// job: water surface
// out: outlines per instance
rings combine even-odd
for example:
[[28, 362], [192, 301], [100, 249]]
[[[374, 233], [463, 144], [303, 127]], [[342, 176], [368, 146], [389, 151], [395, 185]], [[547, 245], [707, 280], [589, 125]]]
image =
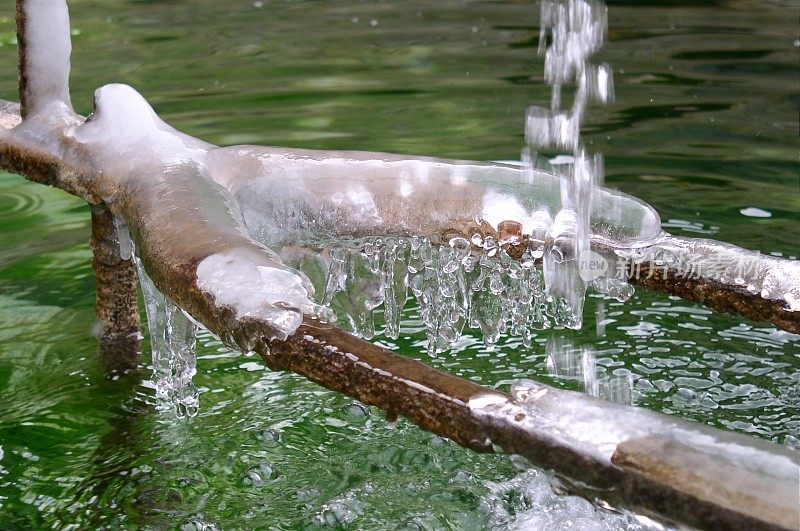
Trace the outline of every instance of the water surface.
[[[208, 335], [200, 339], [197, 383], [201, 390], [201, 415], [181, 423], [154, 412], [144, 352], [142, 370], [117, 380], [108, 377], [96, 355], [92, 334], [94, 299], [87, 206], [61, 192], [0, 173], [0, 528], [209, 525], [227, 528], [345, 526], [357, 528], [554, 527], [566, 514], [579, 525], [604, 520], [580, 500], [553, 496], [544, 475], [502, 455], [476, 455], [401, 421], [391, 427], [379, 412], [295, 376], [269, 372], [259, 360], [230, 352]], [[517, 159], [521, 145], [525, 107], [550, 101], [537, 50], [537, 6], [516, 1], [241, 1], [73, 0], [73, 100], [81, 113], [91, 112], [91, 90], [107, 82], [129, 82], [149, 98], [167, 122], [215, 144], [252, 143], [326, 149], [357, 149], [485, 160]], [[767, 253], [799, 255], [797, 9], [793, 2], [717, 1], [713, 2], [609, 2], [609, 41], [596, 59], [610, 62], [615, 70], [616, 105], [590, 108], [585, 135], [590, 150], [604, 152], [608, 184], [649, 202], [659, 211], [667, 231], [687, 236], [713, 237]], [[640, 291], [625, 304], [592, 295], [582, 330], [540, 333], [530, 350], [508, 339], [490, 353], [478, 337], [466, 337], [454, 352], [427, 357], [423, 330], [412, 307], [399, 341], [378, 337], [378, 342], [457, 375], [501, 389], [514, 379], [533, 378], [794, 446], [800, 436], [800, 337], [661, 294]], [[4, 3], [0, 17], [0, 98], [17, 99], [12, 2]]]

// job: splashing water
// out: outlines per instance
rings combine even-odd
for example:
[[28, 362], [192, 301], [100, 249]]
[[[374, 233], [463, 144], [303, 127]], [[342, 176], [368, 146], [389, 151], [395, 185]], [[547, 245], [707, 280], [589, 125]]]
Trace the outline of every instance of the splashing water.
[[[534, 529], [576, 529], [605, 531], [620, 530], [630, 531], [661, 530], [665, 528], [645, 517], [627, 512], [621, 512], [605, 510], [578, 496], [568, 496], [559, 491], [556, 479], [550, 477], [544, 472], [534, 469], [524, 469], [515, 478], [497, 483], [487, 481], [488, 493], [481, 497], [479, 504], [481, 511], [487, 513], [488, 521], [485, 527], [489, 529], [527, 530]], [[515, 461], [515, 465], [525, 467], [524, 463], [519, 464]]]
[[174, 413], [177, 418], [194, 417], [199, 409], [199, 393], [192, 380], [196, 372], [196, 347], [198, 327], [191, 318], [158, 290], [136, 254], [136, 247], [131, 238], [128, 226], [120, 216], [114, 216], [113, 221], [116, 231], [121, 258], [125, 260], [134, 259], [145, 306], [150, 337], [152, 369], [151, 380], [144, 382], [145, 386], [154, 388], [158, 408], [163, 411]]
[[565, 339], [556, 337], [549, 337], [545, 346], [547, 371], [551, 376], [561, 380], [569, 380], [581, 382], [586, 393], [592, 396], [616, 403], [629, 405], [633, 403], [633, 379], [631, 375], [613, 375], [604, 369], [598, 366], [596, 353], [593, 349], [583, 346], [577, 347], [571, 342]]

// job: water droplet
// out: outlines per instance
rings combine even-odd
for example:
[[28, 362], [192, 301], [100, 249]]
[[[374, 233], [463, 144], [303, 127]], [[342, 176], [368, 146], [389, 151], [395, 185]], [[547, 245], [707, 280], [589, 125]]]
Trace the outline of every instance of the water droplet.
[[357, 403], [352, 403], [344, 407], [344, 411], [347, 416], [354, 418], [363, 418], [369, 415], [368, 409], [364, 405]]
[[266, 447], [271, 448], [279, 446], [280, 442], [280, 436], [278, 432], [272, 429], [264, 429], [255, 432], [255, 436], [262, 446]]

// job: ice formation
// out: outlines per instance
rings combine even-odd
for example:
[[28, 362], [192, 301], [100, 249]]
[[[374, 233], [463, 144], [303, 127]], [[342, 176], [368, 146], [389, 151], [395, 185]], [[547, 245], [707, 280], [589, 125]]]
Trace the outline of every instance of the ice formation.
[[[181, 133], [164, 123], [141, 95], [129, 86], [110, 84], [95, 91], [95, 112], [83, 123], [71, 112], [67, 87], [69, 45], [41, 34], [47, 28], [68, 39], [68, 20], [63, 2], [50, 11], [31, 1], [25, 9], [33, 23], [29, 49], [45, 59], [29, 58], [31, 96], [26, 104], [30, 118], [14, 130], [19, 140], [42, 147], [39, 119], [61, 119], [60, 144], [45, 146], [58, 158], [88, 169], [100, 199], [127, 223], [144, 267], [157, 279], [159, 263], [194, 269], [197, 287], [214, 300], [217, 306], [268, 324], [275, 337], [286, 338], [308, 314], [328, 318], [330, 312], [318, 303], [336, 308], [339, 319], [352, 322], [351, 330], [367, 337], [373, 333], [369, 312], [383, 303], [388, 335], [395, 335], [408, 290], [419, 299], [433, 345], [444, 347], [458, 337], [464, 325], [478, 327], [492, 344], [506, 328], [529, 338], [530, 330], [554, 324], [579, 327], [583, 282], [577, 280], [576, 251], [591, 244], [607, 250], [645, 246], [659, 235], [659, 218], [651, 208], [635, 199], [560, 177], [551, 169], [353, 152], [319, 152], [243, 146], [219, 148]], [[289, 245], [327, 251], [327, 278], [316, 295], [311, 280], [277, 256]], [[56, 102], [67, 110], [63, 115], [43, 111], [45, 102]], [[532, 266], [537, 259], [544, 261], [543, 273]]]
[[151, 344], [153, 375], [149, 383], [155, 390], [158, 406], [162, 409], [175, 412], [179, 418], [197, 415], [199, 404], [199, 393], [191, 380], [196, 372], [196, 336], [197, 326], [184, 312], [161, 294], [150, 279], [140, 261], [136, 260], [146, 311]]
[[[623, 300], [631, 289], [611, 270], [586, 268], [586, 263], [615, 259], [692, 269], [699, 277], [736, 284], [767, 299], [784, 301], [791, 310], [800, 311], [798, 263], [772, 259], [711, 241], [688, 242], [660, 235], [658, 214], [638, 200], [601, 189], [602, 160], [587, 155], [580, 142], [580, 121], [589, 97], [605, 102], [613, 96], [610, 68], [589, 66], [586, 59], [600, 46], [605, 29], [605, 7], [587, 0], [542, 3], [542, 28], [553, 33], [545, 56], [546, 78], [554, 86], [551, 110], [531, 109], [525, 126], [529, 143], [524, 167], [349, 152], [319, 152], [249, 147], [219, 148], [180, 133], [161, 121], [143, 97], [126, 85], [109, 85], [95, 92], [95, 112], [85, 123], [71, 111], [68, 88], [69, 33], [65, 1], [29, 0], [22, 4], [29, 24], [25, 120], [12, 129], [0, 128], [3, 143], [41, 155], [49, 169], [64, 165], [58, 185], [95, 202], [104, 203], [115, 213], [122, 257], [136, 255], [152, 338], [155, 395], [185, 416], [197, 413], [197, 392], [192, 383], [196, 323], [174, 303], [204, 297], [200, 313], [211, 322], [232, 327], [254, 320], [257, 337], [225, 336], [245, 351], [268, 330], [272, 337], [287, 338], [307, 314], [329, 318], [329, 307], [355, 332], [368, 337], [374, 332], [374, 310], [382, 305], [387, 334], [395, 337], [409, 291], [417, 297], [433, 350], [452, 344], [466, 325], [480, 329], [490, 345], [504, 332], [516, 333], [529, 343], [531, 331], [549, 325], [580, 326], [584, 291], [589, 284]], [[581, 456], [563, 467], [590, 467], [613, 476], [626, 467], [637, 476], [721, 505], [743, 493], [763, 518], [796, 510], [798, 469], [795, 455], [742, 435], [718, 433], [706, 427], [526, 381], [512, 386], [512, 397], [487, 390], [466, 403], [486, 427], [515, 425], [556, 447], [554, 454]], [[585, 380], [589, 393], [626, 402], [624, 382], [602, 388], [589, 351], [548, 347], [548, 367], [553, 374]], [[560, 111], [560, 85], [574, 79], [577, 87], [573, 109]], [[543, 169], [535, 150], [548, 147], [573, 150]], [[732, 493], [711, 491], [704, 477], [723, 478], [714, 485], [732, 485]]]
[[[490, 345], [507, 329], [529, 340], [531, 331], [553, 325], [580, 326], [580, 315], [544, 289], [550, 280], [551, 292], [571, 290], [571, 280], [560, 280], [561, 261], [576, 276], [576, 261], [565, 260], [570, 216], [564, 216], [564, 180], [550, 172], [502, 165], [350, 152], [320, 152], [252, 147], [217, 148], [177, 132], [159, 119], [141, 95], [125, 85], [108, 85], [95, 92], [96, 111], [84, 124], [72, 127], [69, 138], [94, 155], [93, 163], [115, 179], [107, 181], [106, 204], [126, 218], [145, 260], [155, 252], [176, 257], [178, 262], [196, 262], [197, 285], [221, 306], [234, 309], [238, 316], [260, 319], [272, 326], [276, 337], [285, 338], [300, 324], [304, 313], [330, 319], [329, 305], [349, 330], [369, 338], [374, 332], [372, 310], [383, 303], [387, 335], [396, 336], [408, 291], [417, 296], [431, 337], [431, 349], [445, 348], [458, 338], [464, 325], [479, 328]], [[585, 236], [600, 249], [629, 249], [651, 243], [660, 232], [658, 216], [650, 207], [628, 196], [599, 189], [586, 209]], [[316, 263], [325, 268], [326, 281], [313, 284], [306, 276], [320, 271], [305, 271], [284, 249], [324, 250]], [[555, 237], [559, 258], [545, 258], [544, 276], [533, 264], [549, 249], [550, 225], [563, 228]], [[521, 252], [512, 259], [510, 246]], [[548, 211], [559, 213], [551, 220]]]
[[[45, 153], [82, 172], [63, 176], [63, 186], [81, 196], [88, 189], [127, 225], [144, 271], [162, 288], [163, 297], [144, 285], [154, 322], [176, 325], [176, 335], [154, 328], [157, 353], [189, 352], [191, 328], [172, 304], [193, 289], [212, 300], [215, 312], [258, 321], [276, 338], [287, 338], [308, 315], [334, 320], [365, 338], [375, 334], [375, 314], [381, 305], [387, 336], [397, 337], [401, 313], [410, 294], [417, 298], [432, 352], [450, 346], [467, 326], [479, 329], [490, 346], [504, 333], [518, 334], [527, 345], [536, 330], [550, 326], [581, 327], [584, 294], [588, 286], [624, 301], [632, 292], [616, 265], [618, 259], [647, 260], [649, 247], [673, 263], [692, 263], [700, 256], [738, 258], [721, 243], [684, 244], [661, 236], [658, 213], [640, 200], [601, 188], [604, 167], [600, 156], [588, 156], [580, 140], [580, 124], [588, 101], [608, 102], [614, 97], [611, 69], [589, 65], [588, 58], [601, 46], [606, 29], [605, 5], [591, 0], [546, 1], [542, 3], [542, 49], [545, 55], [545, 79], [554, 87], [550, 109], [533, 108], [528, 112], [523, 166], [358, 152], [330, 152], [242, 146], [220, 148], [176, 131], [160, 119], [142, 95], [126, 85], [108, 85], [95, 91], [95, 111], [85, 122], [72, 112], [69, 97], [69, 24], [65, 2], [30, 0], [24, 4], [29, 25], [26, 62], [25, 121], [12, 129], [0, 129], [4, 142]], [[703, 270], [711, 278], [731, 277], [744, 288], [799, 309], [797, 264], [764, 259], [758, 268], [736, 276], [733, 264], [720, 275]], [[164, 267], [189, 271], [193, 285], [171, 285]], [[570, 110], [560, 109], [562, 84], [575, 82], [575, 100]], [[545, 148], [570, 149], [572, 154], [545, 161], [536, 152]], [[223, 337], [249, 351], [257, 337]], [[190, 361], [167, 370], [176, 376], [193, 372]]]
[[[589, 158], [580, 141], [580, 124], [589, 98], [605, 103], [613, 98], [612, 72], [608, 66], [592, 67], [586, 60], [601, 46], [607, 25], [605, 6], [595, 1], [543, 2], [542, 31], [552, 33], [552, 44], [545, 52], [545, 77], [553, 87], [552, 110], [530, 109], [525, 131], [530, 146], [523, 151], [523, 166], [454, 161], [352, 152], [321, 152], [240, 146], [211, 150], [208, 165], [215, 179], [229, 189], [242, 211], [247, 228], [256, 239], [279, 252], [287, 263], [313, 277], [319, 302], [334, 309], [339, 325], [366, 338], [375, 334], [374, 309], [382, 305], [387, 336], [397, 337], [400, 315], [410, 292], [416, 297], [429, 338], [429, 352], [447, 348], [458, 340], [465, 326], [478, 329], [490, 347], [505, 333], [517, 334], [528, 345], [535, 330], [555, 326], [581, 328], [585, 290], [589, 285], [624, 301], [633, 291], [619, 270], [588, 272], [586, 266], [599, 261], [605, 267], [612, 261], [589, 250], [611, 252], [651, 245], [660, 233], [659, 218], [652, 209], [633, 198], [601, 188], [604, 168], [600, 156]], [[575, 103], [569, 112], [559, 110], [561, 84], [575, 81]], [[548, 162], [536, 156], [535, 150], [544, 147], [571, 148], [573, 153]], [[317, 256], [297, 248], [320, 251]]]
[[[515, 258], [508, 254], [515, 249], [503, 238], [473, 236], [472, 241], [461, 235], [453, 235], [444, 245], [434, 245], [429, 238], [388, 237], [341, 240], [318, 251], [296, 246], [282, 247], [282, 259], [312, 279], [319, 302], [333, 310], [339, 326], [362, 337], [372, 338], [380, 321], [380, 312], [374, 311], [382, 305], [384, 334], [392, 338], [398, 337], [402, 312], [411, 296], [415, 297], [429, 338], [428, 350], [432, 353], [446, 349], [459, 340], [465, 329], [472, 328], [480, 331], [486, 345], [491, 348], [505, 332], [520, 337], [525, 345], [530, 346], [535, 332], [553, 326], [574, 326], [575, 316], [558, 300], [548, 295], [545, 285], [545, 274], [536, 264], [537, 255], [540, 259], [543, 251], [532, 245]], [[602, 277], [591, 282], [597, 290], [621, 299], [629, 298], [632, 287], [613, 278]]]
[[787, 260], [740, 248], [724, 243], [707, 239], [682, 239], [663, 234], [654, 244], [645, 248], [616, 251], [632, 264], [634, 269], [643, 263], [648, 263], [662, 269], [669, 269], [674, 275], [686, 278], [704, 279], [724, 284], [733, 284], [750, 293], [759, 295], [763, 299], [781, 301], [792, 312], [800, 311], [800, 262], [795, 260]]
[[596, 354], [592, 349], [584, 346], [577, 347], [569, 341], [561, 338], [550, 337], [545, 346], [547, 372], [556, 378], [581, 382], [586, 393], [592, 396], [616, 403], [630, 405], [633, 398], [633, 381], [631, 377], [622, 375], [618, 376], [611, 375], [597, 365]]
[[[214, 179], [229, 190], [242, 210], [249, 232], [264, 244], [273, 247], [288, 243], [316, 244], [333, 242], [340, 238], [372, 236], [430, 237], [436, 245], [444, 243], [449, 232], [457, 232], [469, 238], [478, 233], [495, 237], [503, 221], [519, 223], [517, 236], [520, 242], [527, 237], [541, 244], [547, 239], [551, 213], [562, 210], [562, 179], [549, 168], [527, 169], [506, 164], [448, 160], [380, 153], [294, 150], [253, 146], [235, 146], [210, 150], [208, 158], [208, 168]], [[659, 218], [651, 208], [635, 198], [607, 190], [598, 190], [588, 205], [591, 243], [608, 248], [625, 248], [649, 245], [660, 232]]]

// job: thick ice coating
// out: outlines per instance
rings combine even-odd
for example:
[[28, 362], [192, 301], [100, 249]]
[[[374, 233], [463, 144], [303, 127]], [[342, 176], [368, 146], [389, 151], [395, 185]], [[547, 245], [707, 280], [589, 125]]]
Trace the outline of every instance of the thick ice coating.
[[[416, 236], [433, 238], [439, 244], [443, 235], [455, 230], [471, 238], [470, 228], [485, 223], [496, 231], [501, 222], [511, 220], [521, 223], [521, 236], [534, 235], [541, 225], [541, 213], [555, 214], [562, 209], [561, 178], [540, 169], [528, 170], [518, 166], [406, 156], [378, 153], [293, 150], [252, 146], [237, 146], [210, 151], [209, 167], [216, 180], [228, 188], [242, 209], [249, 230], [265, 244], [275, 245], [293, 241], [332, 240], [345, 236]], [[591, 238], [594, 243], [612, 248], [628, 248], [649, 245], [660, 232], [660, 219], [653, 209], [635, 198], [603, 189], [591, 204]]]
[[248, 235], [239, 210], [226, 189], [215, 182], [204, 165], [212, 146], [174, 130], [160, 119], [141, 95], [127, 85], [109, 85], [95, 92], [96, 112], [83, 124], [72, 129], [71, 137], [77, 151], [92, 153], [108, 206], [125, 218], [143, 261], [153, 267], [158, 263], [184, 264], [195, 268], [198, 288], [209, 294], [219, 306], [232, 309], [237, 316], [261, 319], [270, 324], [276, 337], [284, 338], [298, 327], [303, 313], [314, 313], [319, 310], [312, 301], [313, 287], [303, 275], [285, 266], [277, 255]]
[[[95, 113], [83, 124], [72, 128], [70, 136], [75, 154], [90, 153], [99, 187], [111, 209], [125, 217], [144, 263], [182, 263], [196, 267], [197, 287], [211, 296], [218, 305], [233, 309], [237, 315], [268, 321], [278, 337], [286, 337], [301, 323], [303, 314], [324, 314], [324, 310], [314, 301], [314, 288], [305, 275], [287, 266], [275, 252], [288, 244], [313, 245], [361, 236], [420, 236], [437, 244], [448, 243], [456, 233], [465, 238], [479, 237], [484, 248], [509, 220], [517, 222], [515, 238], [535, 236], [540, 247], [549, 239], [549, 213], [562, 209], [562, 178], [542, 170], [530, 171], [514, 166], [353, 152], [322, 152], [251, 147], [218, 148], [183, 134], [162, 122], [142, 96], [126, 85], [108, 85], [95, 92]], [[592, 240], [598, 245], [613, 249], [627, 249], [649, 244], [659, 233], [659, 217], [650, 207], [631, 197], [602, 190], [591, 208]]]
[[[584, 393], [556, 389], [531, 381], [520, 381], [512, 386], [512, 401], [501, 395], [479, 395], [470, 400], [469, 405], [476, 415], [499, 422], [515, 423], [527, 432], [558, 443], [562, 447], [592, 460], [583, 466], [617, 467], [633, 471], [649, 481], [678, 485], [689, 496], [735, 510], [743, 503], [755, 507], [763, 519], [779, 528], [791, 528], [800, 516], [797, 500], [800, 495], [798, 455], [789, 449], [777, 449], [769, 443], [741, 434], [721, 433], [702, 424], [596, 399]], [[713, 482], [713, 488], [703, 478], [722, 478]]]
[[26, 115], [31, 116], [45, 112], [59, 114], [72, 111], [68, 81], [70, 66], [71, 43], [69, 14], [66, 2], [47, 0], [26, 0], [22, 21], [25, 27], [25, 54], [22, 58], [25, 64], [22, 86], [22, 99]]

